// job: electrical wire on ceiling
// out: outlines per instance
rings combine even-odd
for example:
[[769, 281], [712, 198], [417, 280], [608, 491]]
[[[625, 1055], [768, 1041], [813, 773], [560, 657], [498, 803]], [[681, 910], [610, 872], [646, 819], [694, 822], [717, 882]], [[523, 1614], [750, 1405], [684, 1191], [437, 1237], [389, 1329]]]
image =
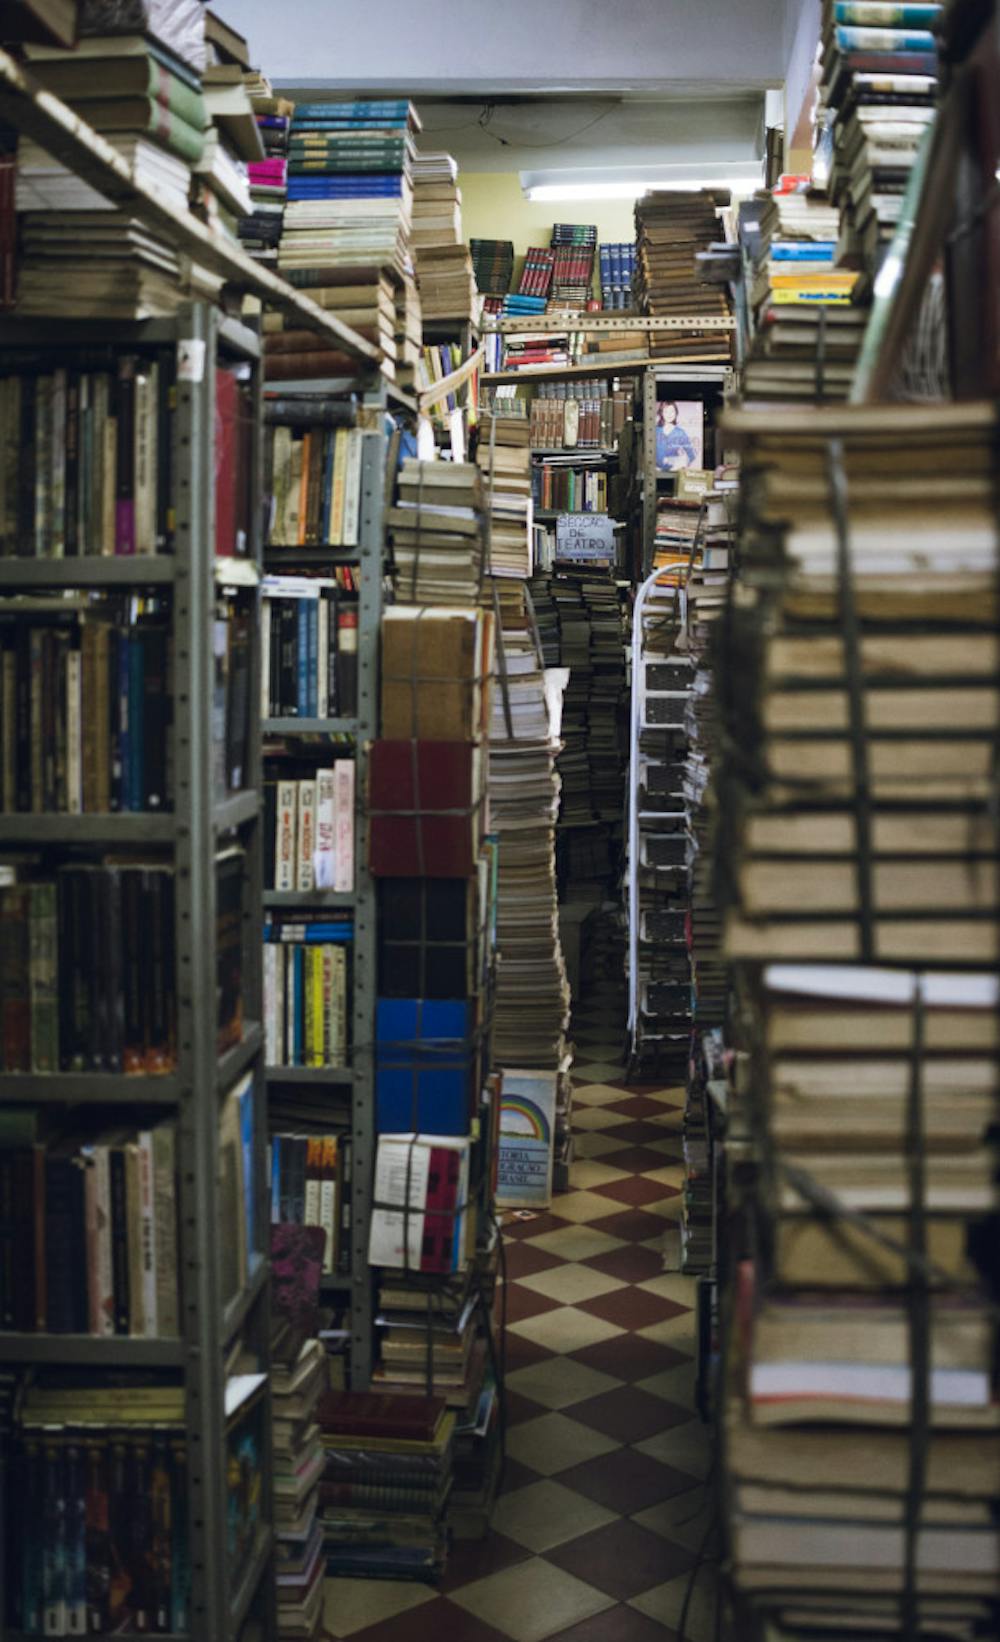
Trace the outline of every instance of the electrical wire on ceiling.
[[522, 142], [504, 136], [491, 128], [498, 105], [491, 100], [484, 103], [477, 118], [458, 125], [424, 129], [424, 135], [445, 135], [478, 127], [501, 146], [535, 151], [562, 146], [573, 141], [595, 127], [620, 105], [619, 100], [613, 100], [598, 114], [573, 131], [557, 139]]

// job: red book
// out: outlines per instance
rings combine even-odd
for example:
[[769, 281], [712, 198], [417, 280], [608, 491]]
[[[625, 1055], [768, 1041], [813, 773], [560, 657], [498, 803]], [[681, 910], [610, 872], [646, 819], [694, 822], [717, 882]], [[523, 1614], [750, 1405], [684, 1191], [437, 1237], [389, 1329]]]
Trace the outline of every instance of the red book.
[[369, 769], [370, 871], [374, 876], [465, 878], [475, 873], [482, 836], [481, 756], [478, 748], [468, 743], [421, 740], [378, 740], [373, 745]]
[[429, 1443], [433, 1441], [446, 1409], [444, 1398], [393, 1393], [330, 1391], [321, 1397], [317, 1406], [317, 1418], [323, 1431], [346, 1436], [382, 1438]]

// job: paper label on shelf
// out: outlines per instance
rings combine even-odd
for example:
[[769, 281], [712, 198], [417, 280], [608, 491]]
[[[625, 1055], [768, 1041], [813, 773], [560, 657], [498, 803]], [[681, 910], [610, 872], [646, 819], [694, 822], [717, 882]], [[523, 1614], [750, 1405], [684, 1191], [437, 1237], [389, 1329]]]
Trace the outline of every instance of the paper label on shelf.
[[177, 353], [177, 381], [195, 384], [201, 383], [204, 379], [206, 352], [206, 342], [202, 339], [183, 339], [178, 342]]

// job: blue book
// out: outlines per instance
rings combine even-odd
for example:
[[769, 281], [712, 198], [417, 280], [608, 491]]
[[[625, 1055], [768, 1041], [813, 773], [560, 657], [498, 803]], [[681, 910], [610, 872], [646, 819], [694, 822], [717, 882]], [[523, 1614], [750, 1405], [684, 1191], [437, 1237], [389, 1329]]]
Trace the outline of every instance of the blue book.
[[379, 1133], [416, 1132], [447, 1135], [468, 1135], [472, 1113], [475, 1054], [473, 1039], [472, 1004], [459, 1000], [378, 999], [376, 1009], [376, 1128]]
[[296, 601], [297, 612], [296, 659], [296, 700], [298, 716], [304, 717], [308, 716], [308, 639], [309, 629], [308, 608], [309, 600], [301, 598]]
[[350, 183], [321, 179], [290, 177], [287, 186], [287, 197], [289, 202], [300, 200], [334, 200], [344, 198], [398, 198], [402, 192], [398, 176], [373, 173], [367, 181]]
[[272, 1224], [280, 1223], [281, 1215], [280, 1182], [281, 1158], [281, 1135], [274, 1135], [271, 1141], [271, 1167], [270, 1198], [271, 1202], [270, 1217]]
[[927, 54], [929, 62], [936, 61], [937, 45], [935, 36], [927, 30], [913, 30], [838, 26], [836, 30], [836, 41], [839, 48], [845, 51]]
[[250, 1080], [237, 1096], [239, 1113], [247, 1253], [249, 1258], [258, 1252], [259, 1241], [257, 1223], [255, 1193], [256, 1176], [255, 1167], [255, 1139], [254, 1085]]
[[834, 11], [835, 23], [884, 27], [913, 27], [930, 29], [944, 8], [938, 3], [925, 3], [921, 0], [903, 0], [903, 4], [891, 0], [836, 0]]
[[282, 944], [288, 946], [300, 946], [304, 944], [322, 944], [345, 943], [353, 940], [353, 925], [346, 923], [331, 923], [310, 924], [301, 926], [301, 932], [281, 934], [282, 926], [266, 925], [264, 931], [263, 938], [266, 944]]
[[830, 241], [773, 241], [769, 249], [770, 260], [806, 261], [833, 260], [836, 248], [835, 243]]
[[408, 126], [407, 120], [389, 116], [366, 118], [338, 118], [307, 113], [300, 115], [296, 114], [291, 127], [292, 135], [303, 130], [312, 131], [356, 131], [360, 133], [406, 131]]

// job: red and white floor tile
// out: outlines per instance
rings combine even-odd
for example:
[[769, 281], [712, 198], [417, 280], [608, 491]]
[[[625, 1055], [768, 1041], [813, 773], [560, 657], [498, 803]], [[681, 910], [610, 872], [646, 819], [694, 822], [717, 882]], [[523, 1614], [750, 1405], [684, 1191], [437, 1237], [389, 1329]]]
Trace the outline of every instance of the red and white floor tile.
[[[575, 1155], [568, 1192], [555, 1196], [550, 1212], [511, 1221], [506, 1228], [508, 1437], [505, 1481], [487, 1540], [454, 1545], [442, 1589], [374, 1581], [329, 1581], [323, 1621], [329, 1637], [364, 1642], [674, 1642], [687, 1587], [706, 1532], [710, 1457], [707, 1433], [694, 1411], [694, 1282], [675, 1272], [682, 1175], [682, 1089], [655, 1085], [625, 1085], [618, 1011], [591, 1012], [575, 1031]], [[714, 1633], [714, 1592], [710, 1567], [704, 1567], [688, 1607], [685, 1642], [709, 1642]]]

